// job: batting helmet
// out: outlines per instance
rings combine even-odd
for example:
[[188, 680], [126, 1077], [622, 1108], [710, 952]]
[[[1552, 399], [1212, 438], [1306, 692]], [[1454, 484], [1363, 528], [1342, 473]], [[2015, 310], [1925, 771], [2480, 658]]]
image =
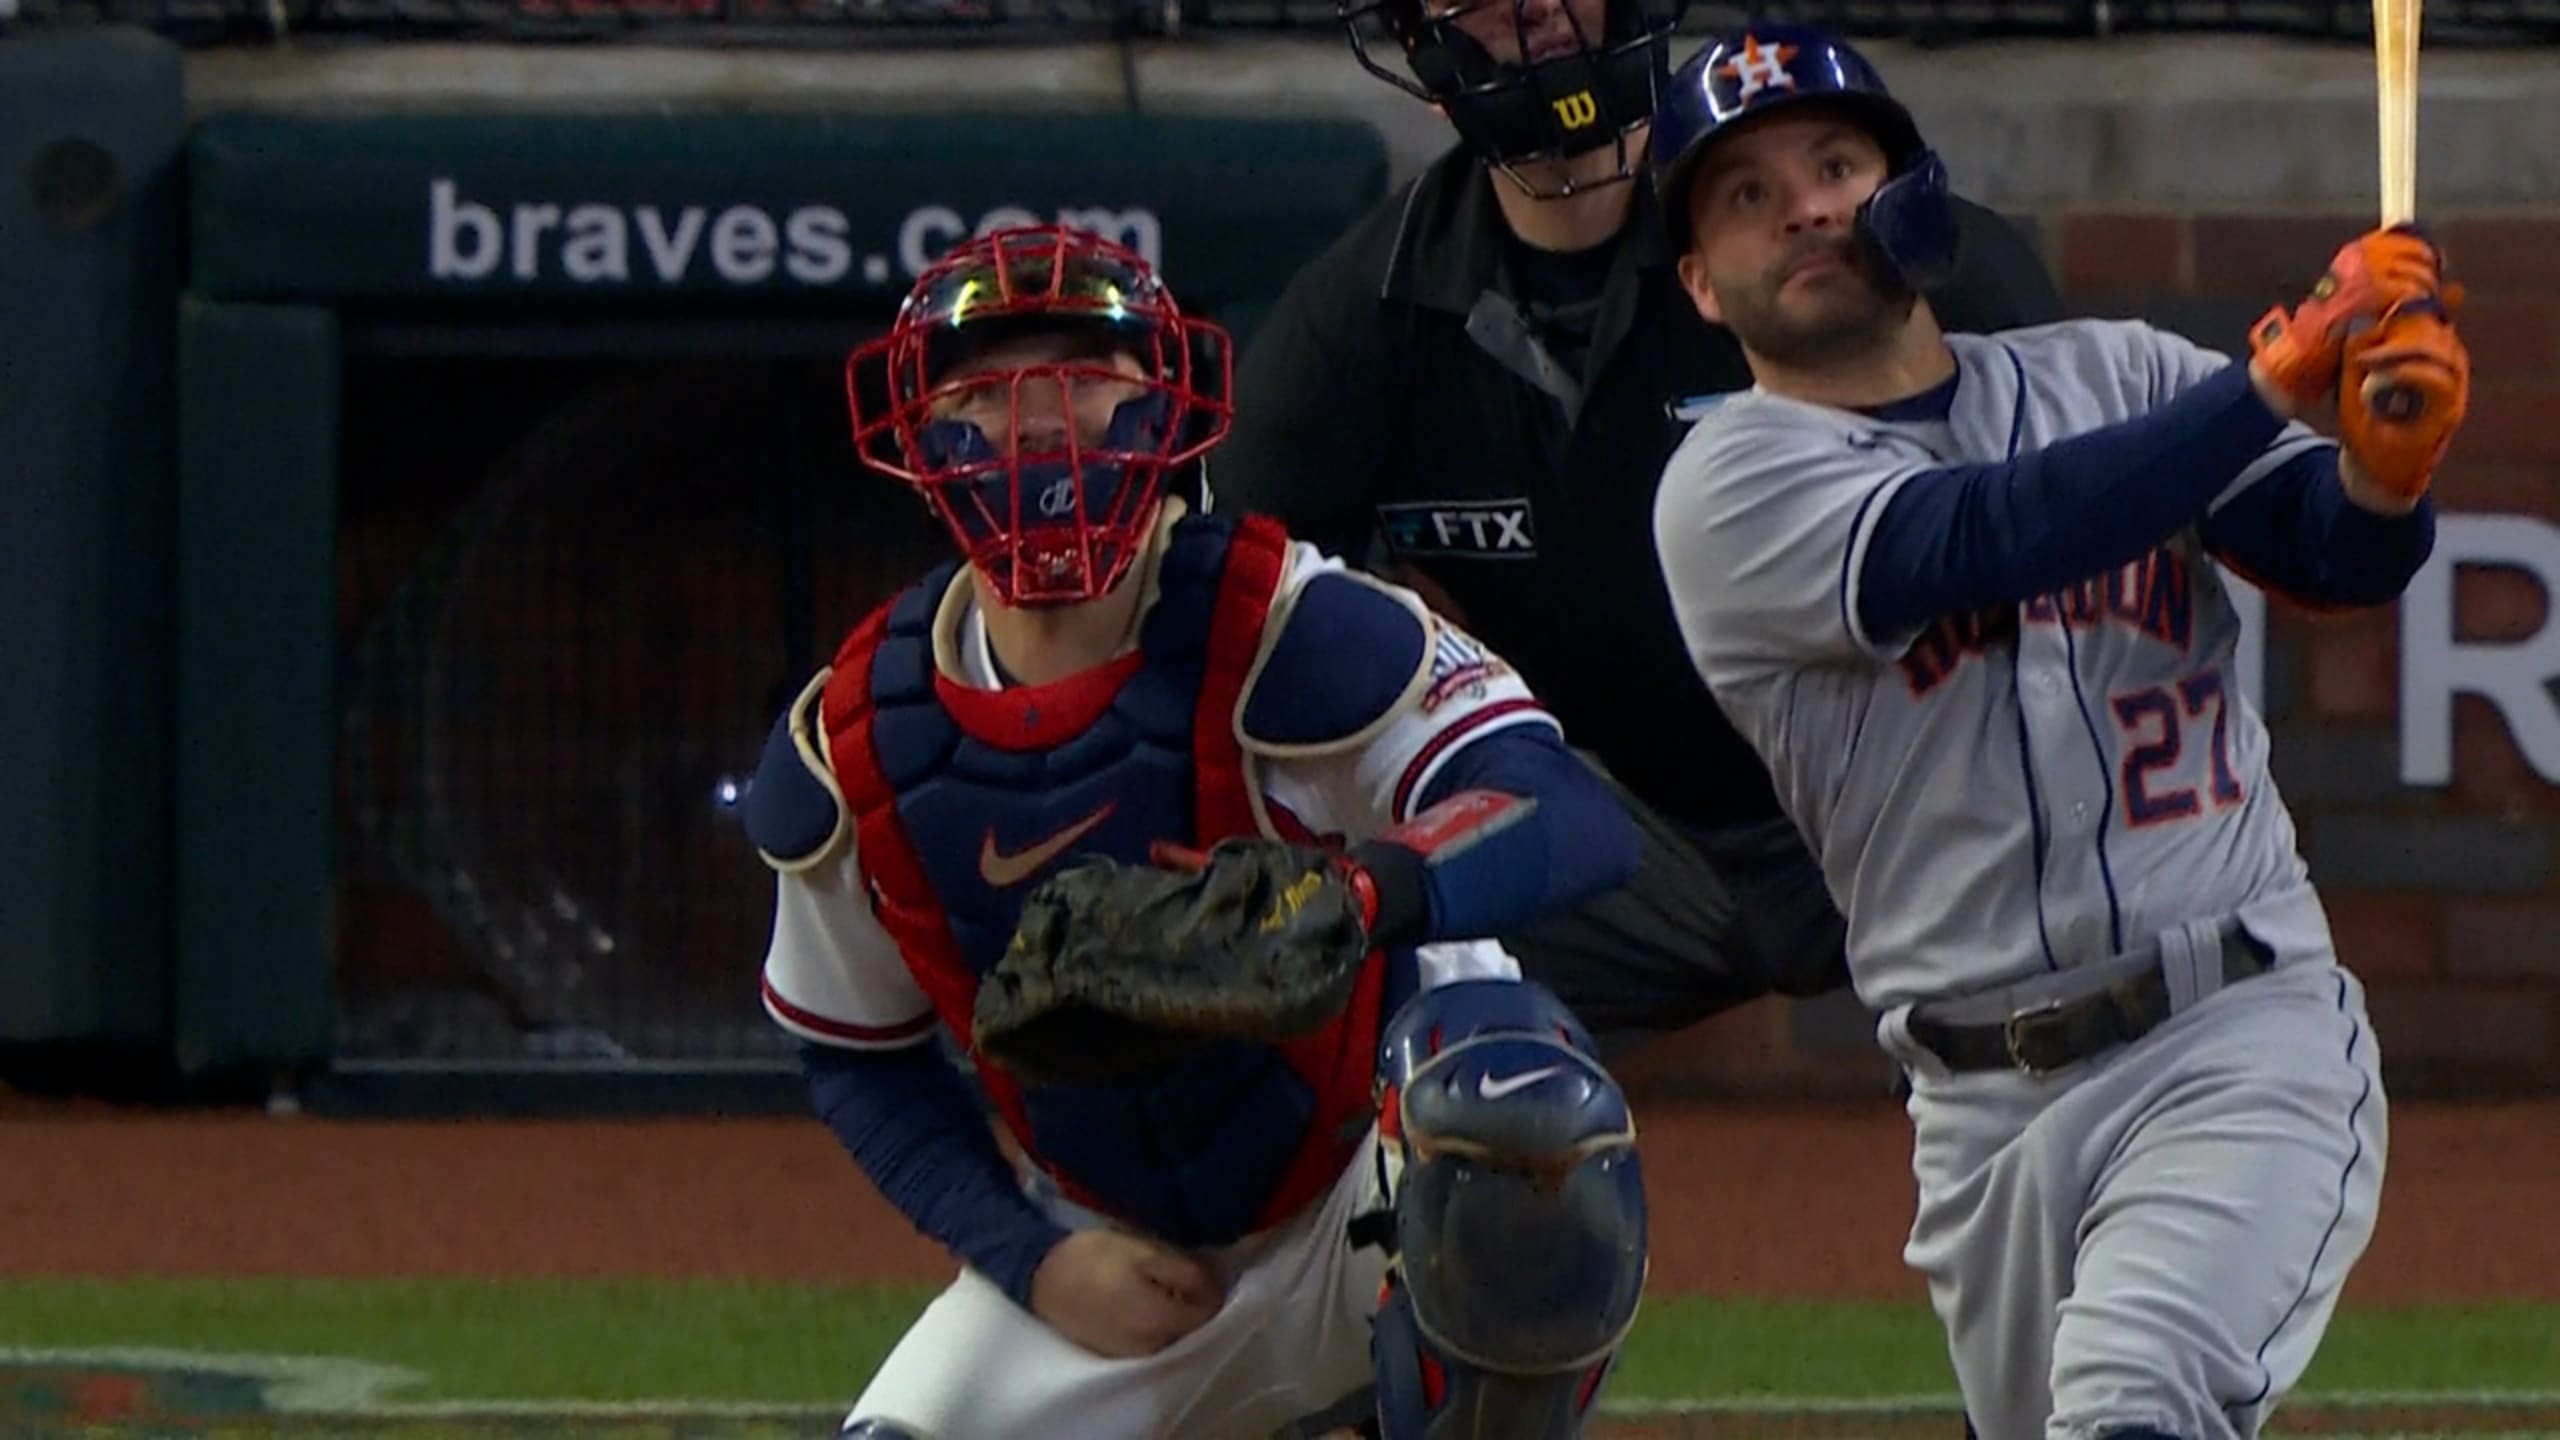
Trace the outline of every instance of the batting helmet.
[[1753, 117], [1817, 103], [1848, 113], [1874, 137], [1885, 153], [1889, 178], [1858, 210], [1855, 228], [1884, 267], [1914, 290], [1943, 278], [1954, 263], [1957, 239], [1944, 162], [1925, 143], [1911, 115], [1889, 92], [1879, 71], [1850, 45], [1813, 27], [1771, 23], [1714, 39], [1675, 71], [1653, 120], [1649, 159], [1675, 253], [1686, 253], [1692, 240], [1689, 185], [1716, 138]]
[[[856, 450], [866, 463], [916, 488], [1008, 606], [1077, 604], [1111, 591], [1141, 551], [1169, 480], [1195, 481], [1200, 458], [1225, 437], [1231, 417], [1232, 346], [1222, 327], [1184, 313], [1142, 256], [1091, 233], [1055, 225], [997, 231], [963, 244], [924, 270], [887, 333], [855, 350], [845, 368]], [[1080, 435], [1072, 420], [1058, 433], [1025, 429], [1026, 402], [1043, 405], [1092, 384], [1134, 387], [1097, 438]], [[1065, 356], [1048, 361], [954, 368], [1026, 333], [1071, 337]], [[967, 416], [1008, 419], [998, 438]], [[1136, 358], [1136, 376], [1114, 364], [1115, 353]]]

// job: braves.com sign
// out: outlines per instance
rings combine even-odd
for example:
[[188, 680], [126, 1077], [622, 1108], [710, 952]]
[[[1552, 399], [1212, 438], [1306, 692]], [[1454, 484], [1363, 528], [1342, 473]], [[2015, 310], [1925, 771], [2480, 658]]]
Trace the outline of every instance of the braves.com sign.
[[961, 240], [1003, 228], [1052, 223], [1092, 232], [1135, 251], [1154, 265], [1162, 264], [1162, 225], [1157, 213], [1144, 207], [1066, 206], [1046, 214], [1003, 204], [969, 216], [948, 205], [922, 204], [869, 229], [844, 209], [819, 202], [780, 208], [751, 203], [658, 205], [544, 200], [497, 203], [474, 198], [454, 179], [438, 177], [428, 183], [426, 258], [429, 277], [441, 282], [568, 283], [604, 287], [695, 285], [707, 281], [734, 286], [902, 285]]
[[[2399, 773], [2404, 785], [2442, 787], [2453, 779], [2453, 722], [2457, 697], [2474, 696], [2494, 709], [2524, 760], [2543, 781], [2560, 785], [2560, 526], [2524, 514], [2440, 513], [2435, 550], [2404, 593], [2399, 609]], [[2547, 599], [2542, 624], [2532, 635], [2513, 640], [2470, 640], [2458, 636], [2454, 577], [2464, 567], [2506, 567], [2536, 580]], [[2230, 583], [2246, 627], [2236, 670], [2244, 692], [2263, 713], [2264, 597], [2236, 579]]]

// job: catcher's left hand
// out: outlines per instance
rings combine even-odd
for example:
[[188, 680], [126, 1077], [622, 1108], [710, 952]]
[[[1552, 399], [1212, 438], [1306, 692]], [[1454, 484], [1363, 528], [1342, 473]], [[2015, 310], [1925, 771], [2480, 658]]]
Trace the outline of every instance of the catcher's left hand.
[[1008, 952], [979, 985], [972, 1022], [977, 1051], [1027, 1084], [1107, 1080], [1156, 1068], [1219, 1039], [1274, 1042], [1311, 1032], [1340, 1011], [1353, 992], [1367, 959], [1375, 900], [1342, 857], [1321, 849], [1262, 839], [1230, 839], [1215, 846], [1196, 869], [1129, 866], [1102, 858], [1062, 871], [1029, 895]]

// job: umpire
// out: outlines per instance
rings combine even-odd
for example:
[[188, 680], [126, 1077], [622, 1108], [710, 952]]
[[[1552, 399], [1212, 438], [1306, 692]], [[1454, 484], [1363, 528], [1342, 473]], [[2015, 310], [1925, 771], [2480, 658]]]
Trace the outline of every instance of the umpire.
[[[1687, 0], [1421, 0], [1341, 0], [1359, 63], [1443, 112], [1460, 142], [1302, 268], [1256, 333], [1237, 371], [1235, 425], [1211, 472], [1220, 504], [1269, 513], [1323, 548], [1410, 585], [1517, 665], [1580, 746], [1623, 788], [1648, 839], [1643, 868], [1629, 886], [1510, 942], [1529, 973], [1560, 994], [1613, 1051], [1771, 992], [1815, 996], [1845, 985], [1844, 924], [1758, 760], [1721, 713], [1686, 658], [1653, 550], [1651, 508], [1660, 469], [1686, 429], [1676, 402], [1752, 383], [1730, 333], [1702, 321], [1681, 292], [1644, 168], [1645, 127], [1667, 73], [1670, 36]], [[2062, 301], [2029, 241], [1994, 212], [1959, 200], [1959, 264], [1928, 297], [1948, 329], [1984, 332], [2063, 319]]]

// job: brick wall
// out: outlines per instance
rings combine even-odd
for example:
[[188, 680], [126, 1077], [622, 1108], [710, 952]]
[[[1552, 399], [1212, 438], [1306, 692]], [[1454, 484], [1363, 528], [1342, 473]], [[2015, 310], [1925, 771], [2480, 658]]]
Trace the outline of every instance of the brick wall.
[[[2402, 784], [2400, 610], [2396, 608], [2337, 619], [2270, 611], [2263, 692], [2278, 777], [2346, 959], [2367, 982], [2390, 1081], [2400, 1094], [2560, 1089], [2560, 786], [2537, 774], [2490, 703], [2470, 694], [2454, 700], [2451, 783], [2438, 787]], [[2448, 217], [2434, 227], [2469, 294], [2460, 324], [2476, 368], [2471, 411], [2435, 490], [2446, 511], [2560, 519], [2560, 211], [2529, 216]], [[2237, 354], [2249, 322], [2272, 303], [2291, 301], [2341, 241], [2372, 222], [2368, 214], [2208, 215], [2072, 212], [2035, 219], [2050, 265], [2081, 313], [2141, 316]], [[1637, 1081], [1666, 1091], [1876, 1093], [1886, 1076], [1863, 1015], [1842, 996], [1822, 1002], [1758, 1004], [1655, 1046], [1628, 1066]], [[2465, 641], [2522, 641], [2559, 622], [2540, 583], [2523, 570], [2465, 565], [2454, 571], [2454, 632]], [[2560, 704], [2560, 677], [2543, 676], [2547, 692]]]

